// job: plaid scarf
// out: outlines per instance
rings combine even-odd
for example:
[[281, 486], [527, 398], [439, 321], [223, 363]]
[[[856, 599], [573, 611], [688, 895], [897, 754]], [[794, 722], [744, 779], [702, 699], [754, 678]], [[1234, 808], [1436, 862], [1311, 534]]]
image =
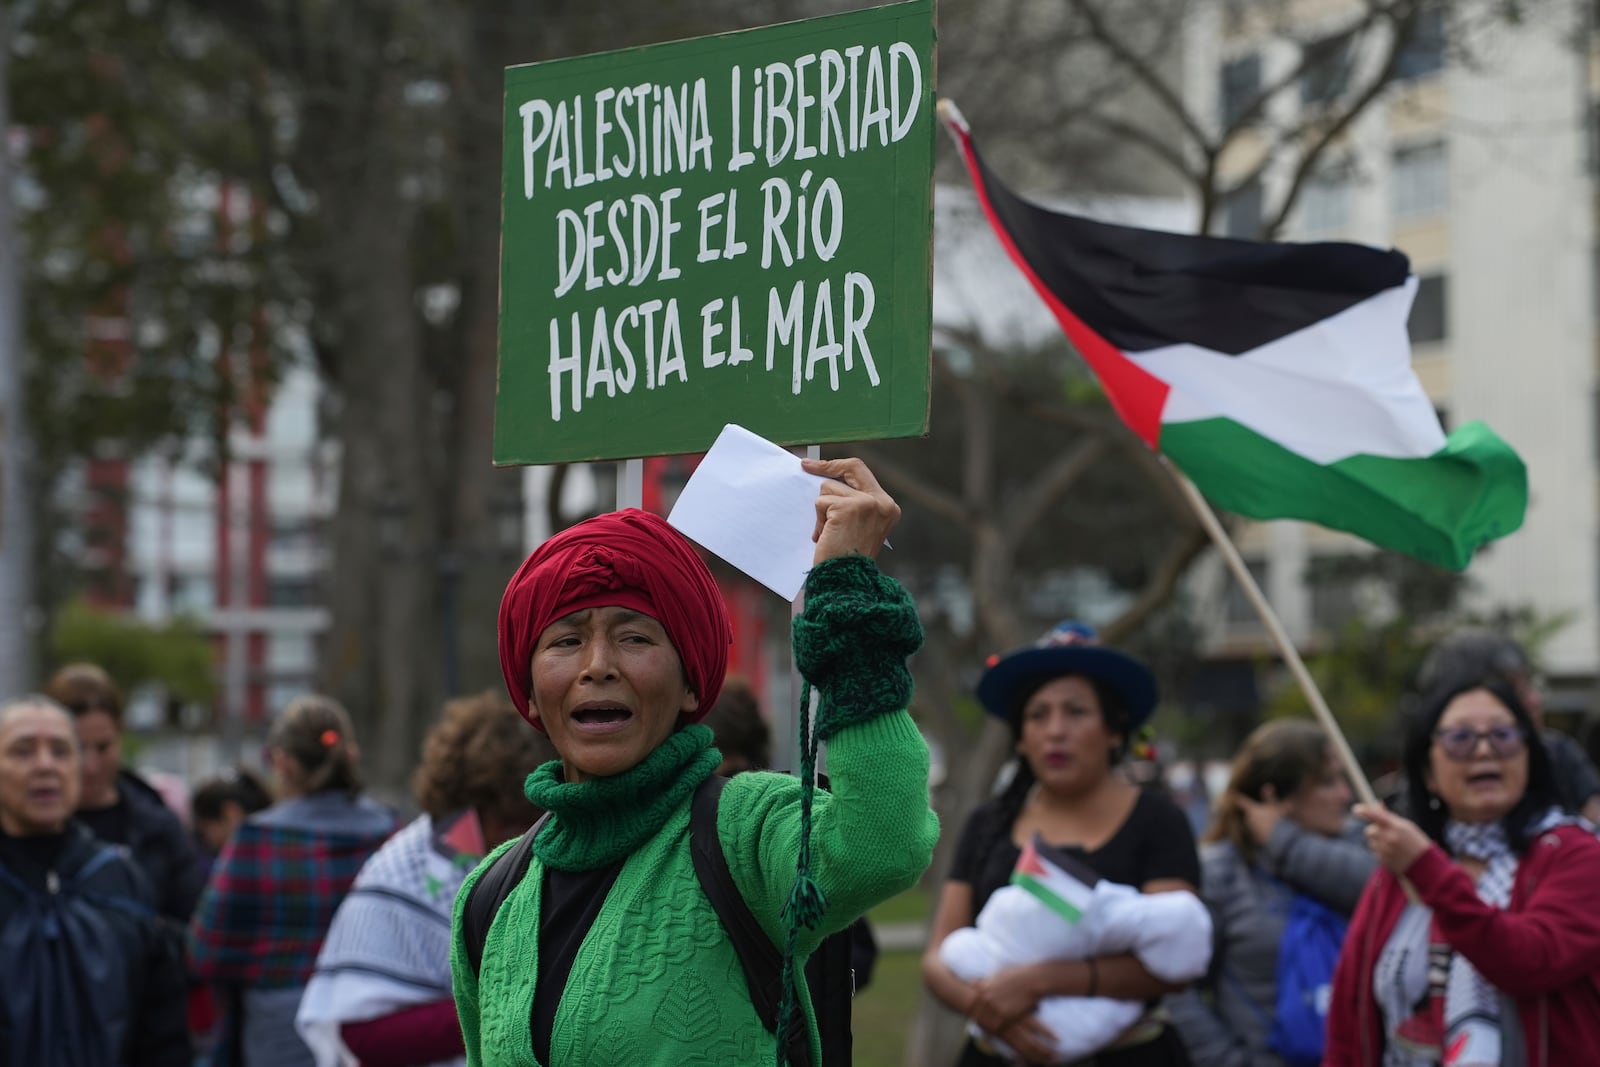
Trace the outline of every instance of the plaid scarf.
[[[361, 868], [392, 830], [392, 822], [369, 813], [362, 821], [347, 817], [362, 803], [339, 795], [323, 794], [278, 805], [242, 824], [222, 852], [189, 929], [190, 960], [200, 975], [211, 981], [253, 989], [281, 989], [305, 986], [328, 928]], [[288, 811], [307, 814], [307, 819], [291, 823], [279, 817]], [[325, 821], [320, 825], [309, 817], [321, 815]]]

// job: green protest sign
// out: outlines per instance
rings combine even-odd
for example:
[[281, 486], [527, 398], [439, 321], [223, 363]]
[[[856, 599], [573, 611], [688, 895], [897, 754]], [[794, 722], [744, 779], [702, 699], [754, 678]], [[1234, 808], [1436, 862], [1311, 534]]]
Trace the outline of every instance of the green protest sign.
[[933, 0], [912, 2], [708, 38], [508, 68], [506, 79], [499, 363], [494, 458], [500, 464], [564, 462], [704, 451], [728, 421], [786, 445], [924, 434], [928, 421], [934, 107]]

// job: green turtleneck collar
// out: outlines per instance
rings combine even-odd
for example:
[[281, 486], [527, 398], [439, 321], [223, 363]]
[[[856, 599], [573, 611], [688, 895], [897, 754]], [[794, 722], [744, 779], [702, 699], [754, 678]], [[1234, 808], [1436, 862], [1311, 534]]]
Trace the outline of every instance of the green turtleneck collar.
[[565, 781], [563, 765], [559, 760], [544, 764], [530, 774], [524, 787], [528, 801], [554, 815], [533, 843], [533, 852], [546, 866], [565, 871], [593, 870], [622, 860], [651, 838], [721, 762], [721, 754], [712, 746], [713, 732], [703, 725], [691, 725], [675, 732], [638, 764], [618, 775], [573, 783]]

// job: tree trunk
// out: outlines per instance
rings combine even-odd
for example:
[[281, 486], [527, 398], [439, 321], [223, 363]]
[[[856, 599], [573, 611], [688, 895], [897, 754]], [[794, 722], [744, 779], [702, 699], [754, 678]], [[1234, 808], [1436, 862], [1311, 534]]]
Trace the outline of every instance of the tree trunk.
[[[30, 649], [30, 626], [34, 612], [32, 581], [33, 547], [33, 511], [30, 491], [32, 450], [24, 393], [20, 264], [17, 255], [17, 231], [11, 202], [12, 178], [8, 154], [0, 143], [0, 694], [7, 696], [32, 689], [33, 665]], [[8, 89], [9, 82], [10, 16], [0, 9], [0, 138], [10, 129]]]
[[461, 693], [501, 687], [496, 631], [498, 604], [506, 582], [520, 561], [523, 540], [522, 503], [523, 467], [495, 468], [492, 463], [498, 356], [501, 160], [501, 120], [504, 67], [533, 57], [533, 43], [527, 40], [536, 21], [513, 14], [508, 3], [481, 10], [470, 26], [463, 70], [457, 79], [456, 112], [461, 141], [461, 182], [459, 221], [463, 250], [456, 350], [459, 361], [453, 380], [453, 425], [448, 451], [451, 470], [444, 523], [460, 576], [445, 624], [458, 672], [454, 687]]
[[379, 78], [365, 165], [332, 179], [319, 193], [339, 231], [331, 266], [338, 299], [335, 308], [340, 339], [338, 437], [341, 443], [339, 506], [332, 525], [333, 563], [330, 573], [332, 620], [324, 662], [326, 688], [350, 708], [365, 744], [367, 778], [388, 797], [397, 799], [416, 760], [422, 734], [439, 712], [443, 649], [439, 603], [439, 474], [432, 392], [426, 377], [411, 269], [411, 206], [401, 194], [384, 148], [401, 134], [392, 128], [399, 76]]

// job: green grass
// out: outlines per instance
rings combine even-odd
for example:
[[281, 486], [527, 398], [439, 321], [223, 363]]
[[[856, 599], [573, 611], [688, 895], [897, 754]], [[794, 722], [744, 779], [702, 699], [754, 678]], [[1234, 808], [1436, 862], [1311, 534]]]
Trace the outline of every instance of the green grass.
[[857, 996], [852, 1007], [855, 1067], [901, 1067], [908, 1031], [915, 1017], [921, 992], [920, 954], [912, 952], [881, 953], [875, 966], [871, 984]]
[[869, 921], [875, 925], [884, 923], [901, 922], [911, 922], [922, 923], [927, 922], [931, 916], [932, 906], [932, 896], [928, 890], [916, 887], [887, 900], [869, 912]]
[[[909, 1028], [915, 1020], [921, 996], [920, 951], [900, 952], [880, 951], [871, 984], [856, 997], [852, 1007], [855, 1067], [902, 1067]], [[875, 926], [904, 923], [925, 924], [931, 916], [933, 897], [927, 889], [913, 888], [884, 902], [869, 913], [869, 920]]]

